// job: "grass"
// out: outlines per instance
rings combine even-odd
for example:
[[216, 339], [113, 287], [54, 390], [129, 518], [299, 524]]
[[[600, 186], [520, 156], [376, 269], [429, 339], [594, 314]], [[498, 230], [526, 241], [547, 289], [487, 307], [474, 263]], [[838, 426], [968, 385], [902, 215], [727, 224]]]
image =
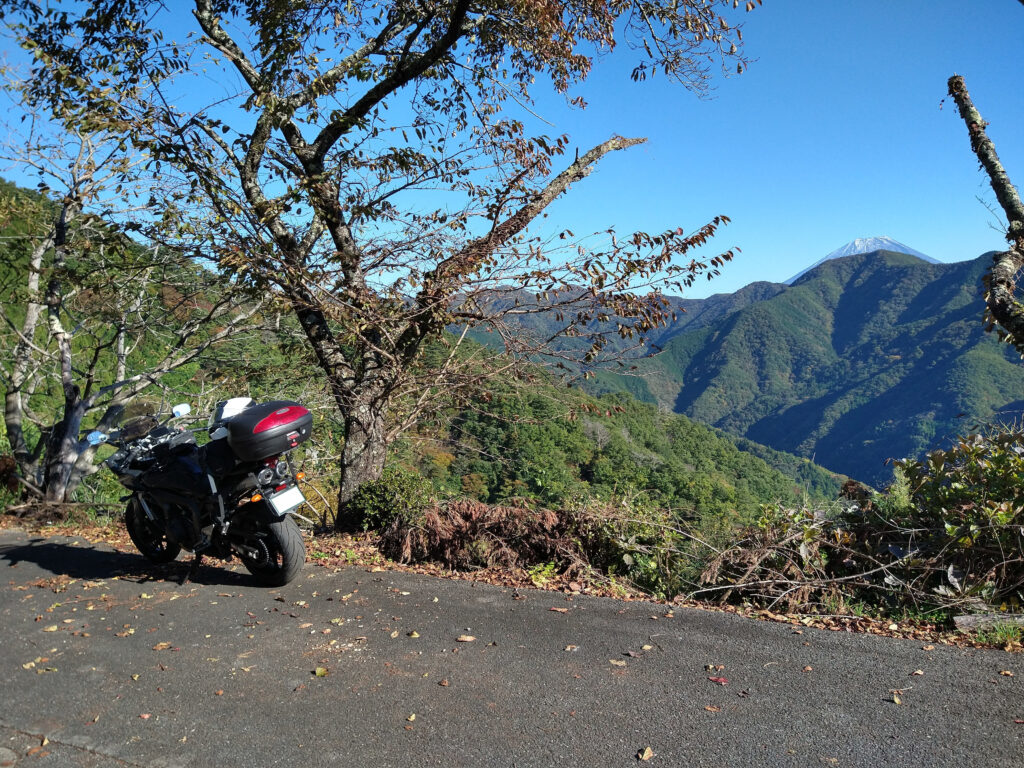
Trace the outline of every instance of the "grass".
[[1004, 648], [1020, 647], [1024, 642], [1024, 626], [1011, 623], [997, 623], [991, 627], [977, 630], [973, 635], [974, 640], [983, 645], [988, 646]]

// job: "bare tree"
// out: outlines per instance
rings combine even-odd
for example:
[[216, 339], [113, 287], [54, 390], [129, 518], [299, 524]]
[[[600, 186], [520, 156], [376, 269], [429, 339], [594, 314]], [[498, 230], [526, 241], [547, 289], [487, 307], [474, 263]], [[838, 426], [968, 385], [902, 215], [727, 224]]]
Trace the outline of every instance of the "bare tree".
[[[611, 337], [633, 340], [665, 322], [669, 310], [662, 292], [714, 272], [733, 252], [696, 260], [690, 250], [705, 243], [727, 219], [720, 216], [689, 234], [674, 225], [659, 234], [603, 232], [599, 239], [579, 239], [568, 230], [552, 233], [536, 226], [550, 204], [584, 179], [603, 157], [643, 141], [616, 136], [572, 155], [568, 137], [532, 133], [532, 91], [538, 78], [563, 94], [587, 76], [597, 56], [622, 44], [638, 57], [632, 78], [665, 77], [705, 93], [713, 66], [743, 70], [742, 35], [732, 15], [736, 0], [561, 0], [551, 3], [509, 3], [490, 0], [423, 0], [355, 1], [194, 0], [195, 36], [168, 42], [159, 31], [164, 5], [154, 0], [96, 1], [52, 11], [23, 0], [8, 11], [10, 30], [35, 55], [33, 101], [57, 109], [87, 103], [87, 114], [123, 124], [135, 147], [151, 154], [154, 169], [180, 179], [180, 215], [207, 244], [225, 273], [281, 293], [290, 304], [329, 383], [345, 427], [339, 502], [342, 509], [360, 483], [380, 476], [388, 443], [444, 394], [478, 379], [480, 367], [457, 348], [469, 328], [489, 326], [506, 339], [510, 366], [545, 347], [597, 365]], [[552, 319], [548, 333], [531, 345], [514, 320], [538, 312]], [[430, 370], [418, 365], [428, 341], [449, 342], [451, 352]], [[212, 81], [219, 94], [216, 102], [195, 101]]]
[[0, 157], [36, 174], [42, 193], [33, 195], [13, 188], [4, 201], [9, 235], [0, 245], [8, 266], [0, 340], [11, 353], [0, 360], [0, 384], [4, 389], [4, 424], [20, 477], [30, 498], [53, 504], [67, 503], [83, 477], [95, 471], [92, 449], [79, 437], [89, 412], [99, 411], [98, 425], [105, 428], [117, 420], [126, 405], [165, 376], [197, 361], [210, 346], [246, 329], [262, 302], [246, 302], [210, 283], [211, 274], [170, 250], [156, 245], [144, 248], [127, 237], [122, 227], [136, 211], [116, 190], [143, 159], [121, 153], [102, 133], [66, 132], [35, 118], [11, 136]]

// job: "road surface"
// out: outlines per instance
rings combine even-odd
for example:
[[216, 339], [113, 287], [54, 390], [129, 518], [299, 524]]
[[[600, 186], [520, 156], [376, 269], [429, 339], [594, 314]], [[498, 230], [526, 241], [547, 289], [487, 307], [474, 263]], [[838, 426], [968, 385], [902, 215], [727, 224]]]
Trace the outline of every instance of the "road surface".
[[4, 530], [0, 532], [0, 766], [303, 766], [738, 766], [1024, 766], [1024, 668], [1021, 656], [864, 635], [756, 621], [728, 614], [451, 581], [405, 573], [312, 567], [285, 589], [258, 589], [241, 569], [205, 567], [194, 582], [181, 584], [183, 563], [158, 572], [139, 556], [77, 539]]

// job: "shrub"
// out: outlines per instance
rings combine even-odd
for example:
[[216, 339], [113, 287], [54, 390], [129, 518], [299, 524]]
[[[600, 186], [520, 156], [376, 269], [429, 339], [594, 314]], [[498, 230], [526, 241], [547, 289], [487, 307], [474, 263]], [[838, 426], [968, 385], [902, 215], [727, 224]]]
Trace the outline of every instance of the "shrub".
[[406, 524], [415, 524], [421, 520], [424, 511], [432, 502], [433, 487], [428, 479], [394, 464], [386, 468], [379, 479], [361, 484], [349, 502], [350, 508], [365, 530], [383, 530], [398, 519]]

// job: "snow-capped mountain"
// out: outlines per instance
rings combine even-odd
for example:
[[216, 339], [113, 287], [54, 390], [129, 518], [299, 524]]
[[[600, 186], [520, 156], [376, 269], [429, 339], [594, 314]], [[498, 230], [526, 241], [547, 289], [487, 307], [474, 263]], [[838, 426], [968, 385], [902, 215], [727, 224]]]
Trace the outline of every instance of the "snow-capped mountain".
[[823, 258], [787, 280], [785, 284], [790, 285], [807, 272], [830, 260], [858, 254], [869, 253], [880, 250], [884, 250], [912, 255], [930, 263], [940, 263], [935, 259], [888, 237], [883, 237], [857, 238], [831, 252]]

